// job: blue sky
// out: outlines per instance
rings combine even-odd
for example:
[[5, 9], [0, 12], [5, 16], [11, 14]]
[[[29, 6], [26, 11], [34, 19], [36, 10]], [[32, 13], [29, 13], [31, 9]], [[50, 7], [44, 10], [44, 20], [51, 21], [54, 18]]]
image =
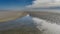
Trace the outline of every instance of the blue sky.
[[21, 9], [22, 9], [27, 5], [31, 5], [33, 0], [0, 0], [0, 10], [11, 10], [11, 9], [13, 10], [18, 9], [16, 10]]
[[47, 8], [51, 7], [49, 8], [54, 7], [52, 8], [56, 7], [60, 7], [60, 0], [0, 0], [0, 10], [20, 10], [28, 8], [30, 9], [31, 8], [35, 8], [39, 9], [43, 8]]

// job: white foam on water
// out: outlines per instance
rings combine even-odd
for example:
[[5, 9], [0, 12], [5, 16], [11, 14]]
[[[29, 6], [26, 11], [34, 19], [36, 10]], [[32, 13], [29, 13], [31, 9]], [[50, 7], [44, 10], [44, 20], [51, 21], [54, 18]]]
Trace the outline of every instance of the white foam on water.
[[45, 20], [39, 18], [33, 17], [32, 19], [37, 26], [36, 26], [41, 32], [42, 30], [42, 34], [60, 34], [60, 25], [58, 25], [55, 23], [53, 23], [53, 24]]

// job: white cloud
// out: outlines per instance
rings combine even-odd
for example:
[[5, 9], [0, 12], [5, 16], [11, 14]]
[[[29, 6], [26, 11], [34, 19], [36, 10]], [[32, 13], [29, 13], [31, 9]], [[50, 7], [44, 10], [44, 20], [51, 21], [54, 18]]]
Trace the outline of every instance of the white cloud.
[[29, 5], [25, 7], [33, 8], [44, 7], [56, 6], [60, 6], [60, 0], [36, 0], [32, 2], [32, 5]]

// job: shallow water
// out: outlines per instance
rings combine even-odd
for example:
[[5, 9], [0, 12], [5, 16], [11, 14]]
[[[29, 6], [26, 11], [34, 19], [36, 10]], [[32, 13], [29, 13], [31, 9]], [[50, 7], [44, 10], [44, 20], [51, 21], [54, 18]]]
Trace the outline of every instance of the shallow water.
[[0, 23], [0, 30], [6, 30], [14, 28], [19, 28], [24, 26], [31, 27], [35, 27], [34, 23], [33, 25], [32, 17], [30, 16], [26, 16], [15, 20], [6, 22], [4, 23]]
[[56, 24], [57, 23], [52, 23], [42, 19], [35, 17], [31, 18], [34, 20], [34, 24], [35, 22], [37, 26], [36, 26], [41, 32], [42, 30], [42, 34], [60, 34], [60, 25]]
[[[21, 29], [20, 28], [26, 28], [26, 29], [22, 29], [22, 30], [24, 30], [24, 32], [23, 32], [25, 34], [27, 32], [27, 34], [60, 34], [60, 25], [56, 24], [55, 22], [51, 22], [49, 20], [47, 21], [47, 20], [44, 20], [36, 17], [32, 17], [28, 15], [21, 18], [19, 18], [15, 20], [9, 21], [4, 23], [0, 23], [0, 31], [2, 31], [3, 34], [9, 34], [10, 33], [10, 34], [12, 34], [18, 31], [17, 30], [16, 31], [15, 30], [10, 30], [10, 29], [15, 29], [18, 28], [18, 30], [19, 32], [22, 32], [20, 31]], [[28, 33], [28, 31], [30, 31], [30, 33]], [[9, 32], [9, 33], [6, 33], [6, 32]], [[29, 28], [27, 29], [27, 28]], [[14, 32], [12, 33], [12, 32]], [[51, 17], [51, 16], [50, 16]], [[50, 18], [49, 18], [50, 19]], [[31, 28], [31, 29], [30, 29]], [[25, 32], [25, 33], [24, 32]], [[32, 32], [32, 33], [31, 33]], [[16, 33], [17, 34], [17, 33]], [[21, 33], [20, 34], [21, 34]]]

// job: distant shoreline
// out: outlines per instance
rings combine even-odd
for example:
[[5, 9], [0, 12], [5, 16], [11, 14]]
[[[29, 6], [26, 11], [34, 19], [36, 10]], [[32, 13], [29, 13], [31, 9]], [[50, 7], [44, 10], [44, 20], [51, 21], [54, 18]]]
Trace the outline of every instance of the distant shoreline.
[[56, 13], [44, 12], [32, 12], [31, 11], [30, 16], [35, 17], [37, 17], [41, 19], [46, 20], [51, 22], [58, 23], [60, 22], [60, 13]]

